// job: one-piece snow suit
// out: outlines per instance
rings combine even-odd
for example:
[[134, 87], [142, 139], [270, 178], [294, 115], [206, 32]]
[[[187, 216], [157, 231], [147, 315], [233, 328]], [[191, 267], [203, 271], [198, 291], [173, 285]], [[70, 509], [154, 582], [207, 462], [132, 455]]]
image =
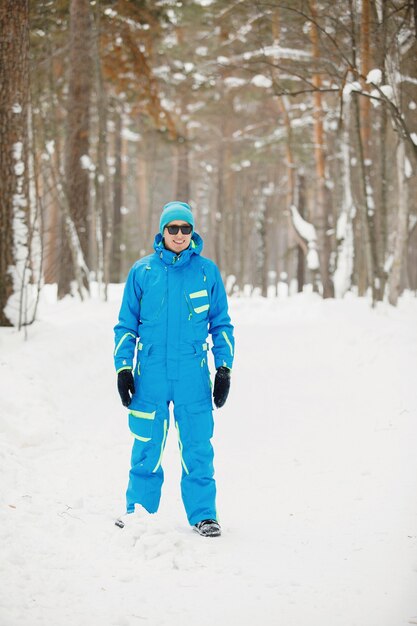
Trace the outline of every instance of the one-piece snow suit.
[[202, 520], [217, 518], [215, 500], [216, 488], [214, 479], [212, 437], [213, 425], [210, 375], [207, 360], [208, 351], [207, 334], [211, 333], [215, 367], [225, 366], [231, 369], [234, 355], [233, 327], [228, 314], [227, 298], [219, 270], [213, 261], [200, 256], [203, 245], [201, 237], [194, 232], [189, 247], [178, 255], [164, 247], [161, 234], [156, 235], [154, 245], [155, 253], [138, 260], [131, 269], [126, 282], [118, 323], [115, 327], [115, 348], [114, 355], [116, 371], [134, 369], [135, 392], [129, 407], [129, 427], [134, 439], [126, 498], [127, 512], [133, 512], [136, 503], [140, 504], [150, 513], [156, 512], [159, 506], [163, 476], [161, 461], [169, 425], [169, 403], [173, 401], [182, 468], [181, 492], [189, 523], [193, 525]]

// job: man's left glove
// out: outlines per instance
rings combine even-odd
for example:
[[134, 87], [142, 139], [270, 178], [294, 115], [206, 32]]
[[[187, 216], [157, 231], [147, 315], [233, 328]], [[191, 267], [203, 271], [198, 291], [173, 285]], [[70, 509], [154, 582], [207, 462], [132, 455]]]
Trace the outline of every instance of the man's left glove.
[[128, 407], [131, 401], [131, 397], [129, 391], [132, 395], [135, 393], [134, 380], [131, 370], [125, 369], [126, 370], [121, 370], [118, 374], [117, 384], [120, 397], [121, 397], [122, 403], [125, 407]]
[[214, 385], [213, 394], [214, 403], [217, 408], [221, 408], [225, 403], [229, 393], [230, 385], [230, 369], [221, 365], [217, 370], [215, 377]]

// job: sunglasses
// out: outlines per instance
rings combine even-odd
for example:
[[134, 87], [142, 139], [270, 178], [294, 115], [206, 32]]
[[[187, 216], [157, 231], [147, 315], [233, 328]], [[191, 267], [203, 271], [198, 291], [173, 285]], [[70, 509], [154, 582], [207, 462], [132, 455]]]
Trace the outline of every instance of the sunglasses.
[[190, 224], [187, 224], [183, 225], [170, 225], [166, 226], [167, 230], [170, 235], [177, 235], [180, 229], [182, 234], [187, 235], [191, 234], [193, 229], [193, 228]]

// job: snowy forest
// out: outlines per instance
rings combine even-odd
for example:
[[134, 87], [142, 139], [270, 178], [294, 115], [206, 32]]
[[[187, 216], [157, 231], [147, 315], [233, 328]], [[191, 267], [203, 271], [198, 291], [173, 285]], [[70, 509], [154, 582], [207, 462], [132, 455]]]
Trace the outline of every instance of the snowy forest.
[[417, 291], [417, 62], [417, 4], [411, 0], [272, 0], [268, 1], [222, 0], [0, 0], [0, 325], [24, 325], [33, 322], [42, 285], [55, 284], [59, 299], [70, 293], [85, 299], [94, 285], [105, 300], [109, 283], [123, 282], [134, 259], [150, 253], [162, 205], [173, 199], [189, 202], [195, 211], [197, 228], [205, 242], [205, 253], [219, 265], [229, 294], [277, 295], [283, 282], [292, 293], [310, 288], [326, 298], [343, 297], [350, 290], [374, 303], [386, 299], [394, 306], [403, 290]]
[[[0, 0], [0, 626], [215, 626], [417, 626], [417, 391], [417, 0]], [[113, 359], [126, 336], [133, 346], [136, 336], [129, 331], [115, 345], [114, 332], [129, 270], [135, 261], [151, 253], [164, 204], [176, 200], [189, 203], [204, 246], [202, 254], [217, 263], [216, 286], [224, 282], [235, 343], [227, 404], [212, 410], [217, 519], [222, 536], [202, 538], [187, 519], [181, 488], [190, 449], [200, 449], [201, 403], [192, 400], [201, 383], [211, 398], [216, 387], [216, 312], [207, 318], [204, 354], [196, 353], [197, 381], [186, 367], [170, 384], [174, 392], [187, 381], [183, 399], [159, 393], [165, 368], [153, 369], [151, 351], [165, 340], [166, 352], [188, 358], [187, 336], [180, 328], [172, 346], [164, 327], [180, 311], [181, 283], [171, 282], [157, 334], [143, 352], [145, 308], [136, 290], [138, 338], [133, 382], [145, 412], [127, 408], [117, 390], [130, 365], [117, 371]], [[126, 511], [126, 485], [131, 465], [132, 441], [153, 444], [158, 471], [165, 467], [163, 493], [157, 514], [137, 510], [123, 529], [114, 521]], [[151, 426], [163, 415], [163, 442], [135, 435], [129, 426], [133, 412]], [[192, 280], [184, 297], [206, 297], [209, 287]], [[189, 444], [177, 416], [182, 404], [188, 415]], [[144, 378], [155, 391], [155, 405], [142, 396]], [[150, 271], [147, 258], [137, 264]]]

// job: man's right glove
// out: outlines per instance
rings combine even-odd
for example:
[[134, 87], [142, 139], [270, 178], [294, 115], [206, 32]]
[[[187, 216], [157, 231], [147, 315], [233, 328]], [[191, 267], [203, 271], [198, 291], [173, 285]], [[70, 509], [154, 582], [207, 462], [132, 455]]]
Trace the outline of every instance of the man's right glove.
[[221, 365], [217, 370], [215, 377], [213, 393], [214, 403], [217, 408], [221, 408], [225, 403], [229, 393], [230, 385], [230, 369]]
[[134, 380], [131, 370], [125, 369], [119, 372], [118, 375], [117, 384], [120, 397], [121, 397], [122, 403], [125, 407], [128, 407], [131, 401], [131, 397], [129, 391], [132, 395], [135, 393]]

